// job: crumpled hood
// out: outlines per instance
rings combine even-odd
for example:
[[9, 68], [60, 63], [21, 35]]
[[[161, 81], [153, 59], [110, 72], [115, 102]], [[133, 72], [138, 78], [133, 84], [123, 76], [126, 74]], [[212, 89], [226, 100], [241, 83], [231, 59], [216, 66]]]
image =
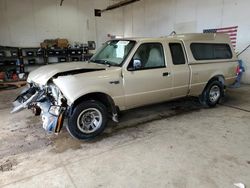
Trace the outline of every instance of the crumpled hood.
[[92, 69], [96, 70], [100, 69], [101, 70], [109, 68], [105, 65], [93, 63], [83, 62], [70, 62], [68, 63], [58, 63], [54, 65], [49, 65], [43, 66], [31, 72], [30, 73], [27, 80], [28, 82], [32, 82], [36, 83], [40, 85], [45, 85], [48, 81], [49, 79], [58, 74], [70, 71], [75, 71], [75, 72], [83, 70], [83, 73], [85, 69], [87, 73], [89, 69], [89, 71]]

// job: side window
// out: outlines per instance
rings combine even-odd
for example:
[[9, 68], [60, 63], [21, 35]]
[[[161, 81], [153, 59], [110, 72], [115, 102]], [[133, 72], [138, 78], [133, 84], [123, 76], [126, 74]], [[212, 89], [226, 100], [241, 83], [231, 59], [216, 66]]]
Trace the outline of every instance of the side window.
[[191, 50], [195, 59], [198, 60], [208, 60], [225, 59], [231, 59], [232, 57], [232, 52], [230, 46], [227, 44], [221, 44], [203, 43], [192, 43], [191, 46]]
[[185, 58], [182, 46], [180, 43], [170, 43], [169, 45], [171, 53], [172, 59], [174, 65], [178, 65], [185, 64], [186, 60], [185, 62]]
[[137, 68], [136, 66], [136, 70], [140, 70], [154, 68], [158, 68], [165, 67], [164, 54], [162, 44], [158, 43], [145, 43], [141, 45], [140, 45], [133, 57], [132, 60], [129, 65], [128, 68], [132, 68], [134, 65], [134, 60], [139, 60], [140, 64]]

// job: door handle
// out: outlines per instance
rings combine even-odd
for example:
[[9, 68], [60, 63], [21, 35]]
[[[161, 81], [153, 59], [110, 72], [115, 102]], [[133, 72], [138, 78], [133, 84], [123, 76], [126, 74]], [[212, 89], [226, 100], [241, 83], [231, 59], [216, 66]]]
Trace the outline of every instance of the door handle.
[[164, 71], [163, 76], [170, 76], [172, 74], [169, 72], [165, 72]]
[[116, 81], [111, 81], [108, 83], [113, 84], [119, 84], [121, 82], [118, 80]]

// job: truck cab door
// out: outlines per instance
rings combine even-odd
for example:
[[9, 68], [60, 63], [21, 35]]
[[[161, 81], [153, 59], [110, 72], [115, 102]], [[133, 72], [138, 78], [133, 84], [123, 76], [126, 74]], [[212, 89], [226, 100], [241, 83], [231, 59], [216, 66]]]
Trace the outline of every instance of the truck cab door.
[[159, 42], [155, 43], [144, 43], [139, 46], [136, 51], [127, 67], [124, 67], [123, 73], [123, 77], [125, 98], [125, 104], [127, 109], [155, 103], [165, 101], [171, 97], [172, 81], [171, 71], [170, 67], [166, 66], [166, 60], [164, 51], [163, 44]]
[[173, 93], [172, 97], [173, 99], [176, 98], [184, 97], [188, 95], [190, 84], [190, 68], [188, 64], [183, 45], [180, 41], [175, 41], [171, 42], [168, 42], [168, 46], [170, 51], [172, 63], [172, 68], [171, 66], [172, 71], [173, 87]]

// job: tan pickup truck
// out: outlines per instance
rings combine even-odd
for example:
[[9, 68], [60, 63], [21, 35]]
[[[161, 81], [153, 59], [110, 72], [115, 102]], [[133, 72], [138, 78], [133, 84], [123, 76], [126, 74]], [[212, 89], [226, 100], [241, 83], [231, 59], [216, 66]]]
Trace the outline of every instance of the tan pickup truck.
[[29, 87], [21, 93], [14, 102], [13, 113], [25, 108], [31, 108], [36, 115], [42, 115], [43, 126], [47, 131], [58, 133], [63, 125], [64, 118], [68, 118], [67, 128], [70, 134], [77, 139], [90, 139], [100, 134], [104, 129], [109, 118], [118, 123], [118, 117], [117, 112], [146, 105], [175, 99], [188, 96], [194, 96], [199, 97], [201, 102], [211, 107], [215, 106], [224, 94], [224, 88], [228, 85], [234, 83], [236, 78], [237, 58], [228, 36], [223, 34], [185, 34], [159, 38], [143, 38], [117, 39], [106, 42], [88, 62], [66, 63], [44, 66], [30, 73], [28, 79]]

